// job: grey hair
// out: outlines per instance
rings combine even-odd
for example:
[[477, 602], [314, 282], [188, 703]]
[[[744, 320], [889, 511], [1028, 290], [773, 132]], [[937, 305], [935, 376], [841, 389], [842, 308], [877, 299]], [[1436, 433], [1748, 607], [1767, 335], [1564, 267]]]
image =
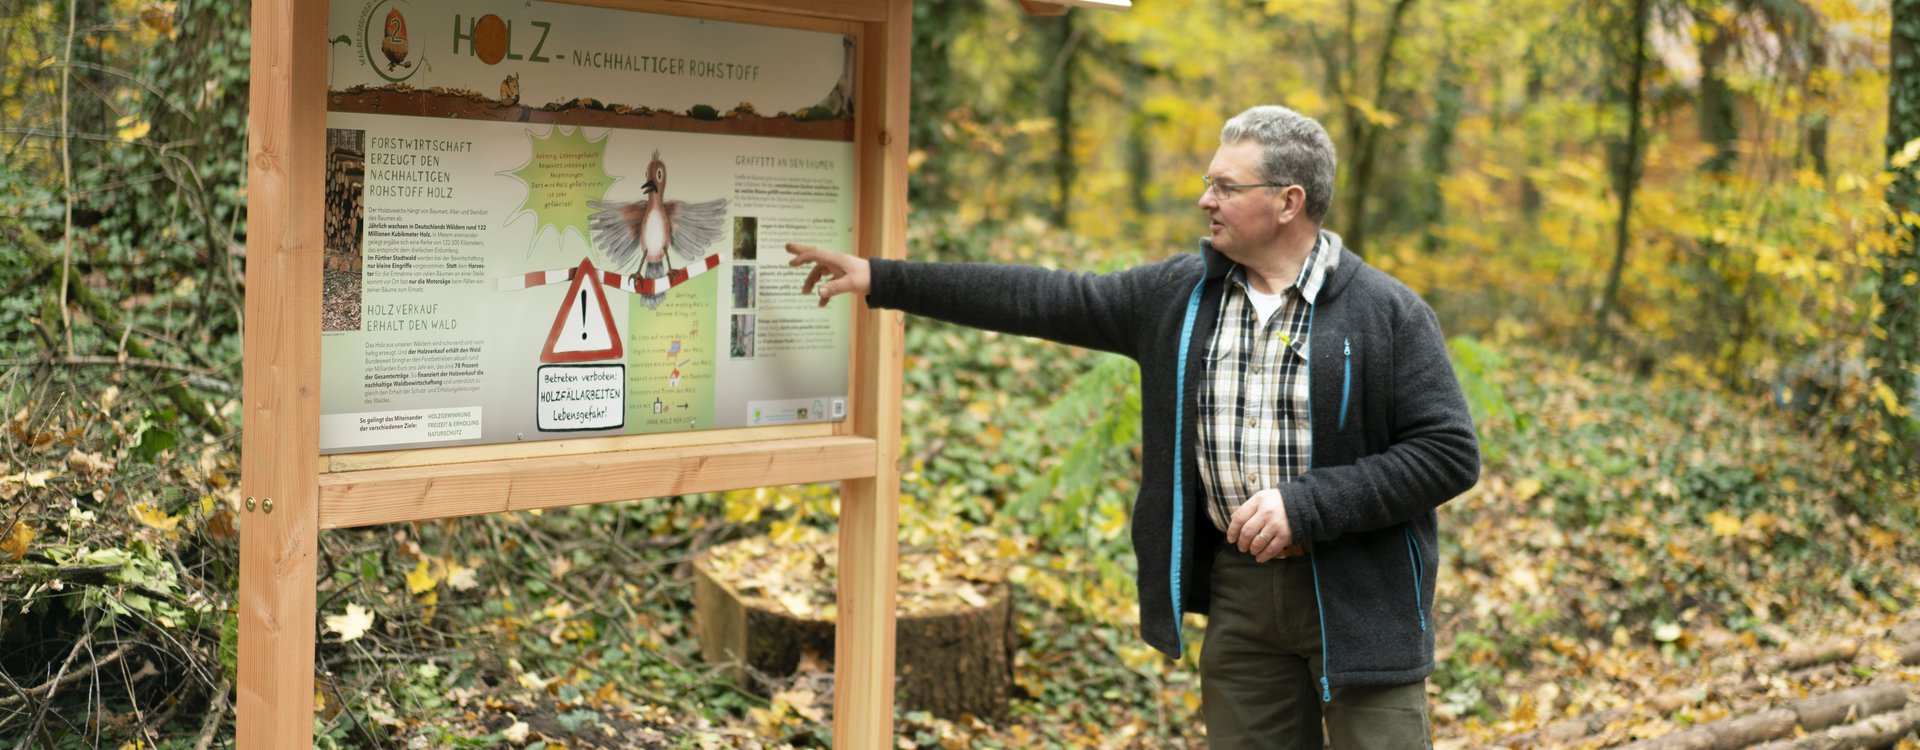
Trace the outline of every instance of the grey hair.
[[1228, 145], [1250, 140], [1261, 144], [1263, 155], [1259, 176], [1262, 182], [1298, 185], [1304, 189], [1306, 197], [1305, 210], [1307, 217], [1317, 223], [1323, 223], [1331, 208], [1335, 185], [1336, 157], [1333, 142], [1324, 127], [1315, 120], [1283, 106], [1265, 105], [1251, 108], [1231, 118], [1222, 128], [1221, 144]]

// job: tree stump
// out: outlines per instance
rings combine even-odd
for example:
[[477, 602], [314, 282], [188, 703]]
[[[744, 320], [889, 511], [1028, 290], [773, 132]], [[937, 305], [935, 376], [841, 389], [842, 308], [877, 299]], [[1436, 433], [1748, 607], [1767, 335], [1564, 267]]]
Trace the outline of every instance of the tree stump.
[[[833, 538], [817, 532], [794, 544], [775, 544], [764, 538], [745, 539], [705, 550], [692, 560], [695, 579], [695, 627], [705, 662], [725, 666], [741, 683], [765, 690], [747, 677], [751, 672], [779, 679], [803, 671], [830, 671], [835, 638], [834, 569], [837, 557]], [[1013, 688], [1013, 667], [1017, 638], [1011, 592], [996, 565], [944, 563], [936, 553], [902, 553], [895, 645], [896, 688], [901, 706], [953, 719], [967, 713], [988, 720], [1004, 718]]]

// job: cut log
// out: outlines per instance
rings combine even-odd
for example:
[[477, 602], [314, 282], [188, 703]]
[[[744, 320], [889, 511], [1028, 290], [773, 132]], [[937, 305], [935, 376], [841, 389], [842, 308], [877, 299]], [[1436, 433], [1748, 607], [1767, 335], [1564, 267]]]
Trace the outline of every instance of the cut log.
[[1704, 724], [1660, 737], [1644, 740], [1623, 746], [1622, 750], [1727, 750], [1744, 747], [1791, 734], [1798, 721], [1798, 714], [1790, 708], [1778, 708], [1751, 715]]
[[1876, 715], [1847, 725], [1830, 728], [1817, 734], [1790, 740], [1782, 740], [1755, 746], [1749, 750], [1860, 750], [1890, 746], [1907, 735], [1920, 733], [1920, 705], [1895, 712]]
[[1776, 708], [1745, 716], [1713, 722], [1624, 746], [1632, 750], [1731, 750], [1787, 737], [1798, 727], [1808, 731], [1815, 731], [1902, 707], [1907, 701], [1906, 687], [1899, 685], [1887, 684], [1865, 686], [1809, 697], [1782, 708]]
[[1907, 703], [1907, 691], [1904, 685], [1884, 684], [1864, 686], [1811, 697], [1794, 703], [1792, 707], [1798, 716], [1800, 727], [1808, 731], [1815, 731], [1900, 708]]
[[[1561, 720], [1535, 730], [1498, 740], [1497, 747], [1525, 748], [1568, 743], [1598, 734], [1614, 723], [1651, 712], [1663, 715], [1711, 700], [1730, 700], [1765, 691], [1770, 682], [1757, 678], [1742, 679], [1738, 674], [1712, 680], [1709, 684], [1676, 689], [1658, 694], [1639, 705], [1596, 712]], [[1796, 671], [1783, 676], [1787, 684], [1802, 685], [1834, 674], [1842, 667], [1832, 664], [1825, 664]]]
[[1534, 748], [1544, 744], [1555, 745], [1569, 742], [1603, 732], [1611, 723], [1634, 716], [1636, 711], [1626, 708], [1617, 708], [1583, 715], [1559, 721], [1536, 730], [1499, 740], [1495, 746], [1505, 748]]
[[[1762, 660], [1750, 671], [1764, 675], [1742, 679], [1737, 676], [1723, 677], [1702, 685], [1694, 685], [1658, 694], [1633, 707], [1612, 709], [1561, 720], [1531, 731], [1495, 740], [1494, 747], [1525, 748], [1567, 743], [1601, 733], [1616, 722], [1649, 712], [1666, 714], [1713, 699], [1729, 702], [1736, 714], [1748, 710], [1760, 700], [1735, 700], [1743, 696], [1756, 695], [1781, 682], [1780, 671], [1788, 671], [1783, 680], [1790, 684], [1802, 684], [1847, 670], [1847, 663], [1875, 665], [1878, 660], [1867, 657], [1858, 640], [1840, 639], [1825, 643], [1791, 648], [1787, 653]], [[1920, 620], [1909, 620], [1890, 629], [1885, 639], [1892, 644], [1898, 664], [1908, 666], [1920, 665]], [[1816, 696], [1793, 706], [1816, 712], [1813, 718], [1819, 720], [1831, 715], [1819, 708], [1818, 700], [1838, 700], [1842, 710], [1859, 706], [1846, 702], [1863, 697], [1849, 691], [1824, 698]], [[1879, 691], [1868, 697], [1881, 702], [1875, 711], [1886, 711], [1890, 693]], [[1802, 724], [1805, 730], [1814, 731], [1848, 719], [1844, 716], [1816, 725]], [[1741, 747], [1736, 742], [1724, 747]], [[1640, 748], [1645, 743], [1628, 746]]]
[[[940, 584], [948, 593], [936, 597], [908, 596], [908, 583], [902, 583], [902, 607], [896, 612], [895, 667], [899, 705], [910, 710], [924, 710], [945, 718], [957, 719], [966, 713], [993, 721], [1005, 717], [1013, 689], [1013, 669], [1017, 640], [1011, 590], [1005, 582], [982, 583], [950, 578]], [[787, 596], [767, 597], [741, 591], [748, 586], [713, 560], [727, 553], [717, 547], [693, 558], [696, 630], [704, 661], [722, 666], [740, 682], [763, 692], [770, 686], [747, 678], [755, 674], [777, 679], [792, 676], [808, 659], [830, 669], [835, 642], [834, 613]], [[791, 577], [817, 579], [797, 587], [832, 591], [831, 573], [817, 565], [791, 571]], [[920, 559], [918, 569], [924, 572], [930, 564]], [[820, 559], [834, 561], [835, 555], [823, 554]], [[952, 593], [964, 585], [966, 592]]]
[[1771, 663], [1760, 666], [1758, 671], [1792, 671], [1829, 663], [1852, 661], [1859, 652], [1860, 648], [1858, 641], [1844, 638], [1824, 643], [1809, 646], [1803, 645], [1795, 647]]

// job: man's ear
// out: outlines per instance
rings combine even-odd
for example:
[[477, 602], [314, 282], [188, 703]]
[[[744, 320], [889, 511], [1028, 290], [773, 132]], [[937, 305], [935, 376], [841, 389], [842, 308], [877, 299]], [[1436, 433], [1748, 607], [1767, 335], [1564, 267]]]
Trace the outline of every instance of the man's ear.
[[1296, 185], [1291, 185], [1281, 188], [1282, 201], [1277, 209], [1276, 218], [1283, 224], [1298, 220], [1304, 216], [1306, 196], [1303, 188]]

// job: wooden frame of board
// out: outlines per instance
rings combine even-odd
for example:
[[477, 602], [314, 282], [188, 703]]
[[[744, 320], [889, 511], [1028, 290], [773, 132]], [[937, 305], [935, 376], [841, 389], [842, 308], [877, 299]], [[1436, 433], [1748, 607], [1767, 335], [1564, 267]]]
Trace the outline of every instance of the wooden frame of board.
[[[328, 529], [805, 482], [842, 481], [834, 736], [842, 748], [892, 747], [902, 334], [900, 314], [869, 309], [855, 300], [849, 414], [845, 422], [325, 456], [319, 450], [322, 258], [328, 0], [257, 0], [253, 1], [246, 305], [239, 658], [236, 715], [239, 748], [303, 748], [312, 746], [318, 534]], [[908, 99], [912, 0], [575, 0], [577, 4], [845, 34], [858, 39], [855, 244], [862, 256], [900, 258], [905, 253]]]

